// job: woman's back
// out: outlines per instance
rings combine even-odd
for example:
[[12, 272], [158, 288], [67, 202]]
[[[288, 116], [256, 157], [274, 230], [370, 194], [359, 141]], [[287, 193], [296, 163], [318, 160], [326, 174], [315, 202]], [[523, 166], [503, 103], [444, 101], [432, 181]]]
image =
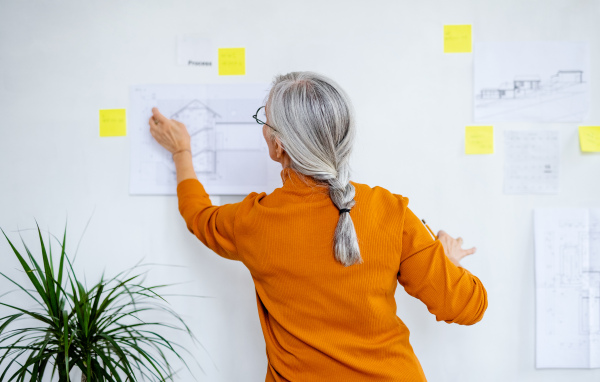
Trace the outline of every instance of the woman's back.
[[381, 188], [354, 183], [356, 204], [351, 212], [363, 263], [345, 266], [334, 258], [333, 239], [340, 212], [332, 202], [327, 187], [286, 167], [281, 173], [284, 184], [269, 195], [252, 193], [241, 202], [218, 207], [212, 206], [200, 183], [192, 178], [181, 182], [178, 187], [180, 210], [190, 230], [205, 244], [222, 256], [243, 262], [251, 272], [256, 288], [258, 309], [269, 361], [267, 380], [284, 381], [425, 381], [425, 376], [409, 342], [409, 331], [396, 314], [395, 289], [399, 281], [409, 294], [422, 300], [437, 319], [469, 325], [481, 320], [487, 306], [486, 292], [479, 280], [465, 269], [452, 264], [445, 255], [441, 243], [433, 239], [422, 224], [407, 207], [408, 199]]

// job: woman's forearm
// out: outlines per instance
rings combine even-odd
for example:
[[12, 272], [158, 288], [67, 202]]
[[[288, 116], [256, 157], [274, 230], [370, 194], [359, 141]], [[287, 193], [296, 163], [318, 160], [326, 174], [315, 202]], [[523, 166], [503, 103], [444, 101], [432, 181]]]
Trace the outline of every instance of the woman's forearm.
[[177, 176], [177, 184], [184, 180], [189, 179], [197, 179], [197, 177], [193, 167], [192, 156], [190, 151], [182, 151], [174, 154], [173, 159], [175, 164]]
[[184, 124], [173, 119], [169, 119], [162, 115], [155, 106], [152, 110], [152, 115], [149, 119], [150, 132], [157, 142], [172, 154], [172, 157], [175, 164], [177, 176], [177, 184], [186, 179], [197, 179], [193, 166], [191, 150], [191, 138]]

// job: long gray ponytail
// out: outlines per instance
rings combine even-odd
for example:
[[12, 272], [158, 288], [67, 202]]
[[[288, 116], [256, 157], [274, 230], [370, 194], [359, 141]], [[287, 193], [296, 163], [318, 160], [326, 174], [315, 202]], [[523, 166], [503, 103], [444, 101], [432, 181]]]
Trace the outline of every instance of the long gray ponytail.
[[[271, 139], [278, 138], [291, 160], [291, 167], [298, 172], [328, 184], [331, 200], [339, 210], [352, 208], [355, 204], [354, 198], [355, 192], [354, 186], [349, 182], [350, 178], [349, 158], [352, 150], [355, 134], [354, 118], [350, 101], [344, 91], [332, 80], [313, 72], [292, 72], [275, 78], [266, 107], [268, 121], [277, 131], [270, 129]], [[334, 236], [334, 248], [335, 258], [345, 266], [362, 263], [356, 232], [350, 213], [340, 213]]]

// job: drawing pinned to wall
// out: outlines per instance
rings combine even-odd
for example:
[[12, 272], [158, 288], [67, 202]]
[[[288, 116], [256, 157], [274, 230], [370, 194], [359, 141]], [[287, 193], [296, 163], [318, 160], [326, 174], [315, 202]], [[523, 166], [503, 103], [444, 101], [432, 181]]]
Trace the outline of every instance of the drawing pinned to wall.
[[[196, 98], [188, 103], [182, 108], [171, 115], [169, 117], [183, 123], [187, 128], [190, 135], [193, 158], [194, 168], [197, 173], [203, 173], [212, 174], [216, 173], [216, 151], [215, 132], [216, 122], [221, 116]], [[168, 163], [172, 165], [172, 160]]]
[[580, 148], [582, 152], [600, 152], [600, 126], [579, 126]]
[[554, 131], [544, 130], [540, 131], [504, 131], [504, 149], [505, 153], [504, 170], [504, 193], [509, 194], [554, 194], [559, 192], [559, 131]]
[[214, 50], [210, 40], [199, 36], [189, 35], [182, 35], [177, 37], [177, 61], [178, 65], [204, 67], [212, 67], [214, 59]]
[[539, 209], [534, 212], [535, 251], [536, 311], [536, 368], [593, 368], [600, 367], [600, 209]]
[[186, 124], [191, 137], [192, 159], [197, 176], [209, 194], [224, 195], [243, 195], [252, 192], [270, 192], [281, 183], [280, 173], [281, 166], [270, 159], [261, 126], [251, 118], [258, 107], [262, 104], [270, 86], [261, 84], [229, 84], [225, 85], [144, 85], [131, 87], [131, 171], [130, 194], [176, 194], [176, 176], [174, 164], [170, 154], [153, 139], [149, 132], [148, 121], [152, 107], [158, 107], [162, 114]]
[[126, 109], [106, 109], [99, 111], [99, 131], [100, 137], [121, 136], [126, 136]]
[[590, 99], [589, 88], [589, 46], [585, 42], [487, 42], [475, 44], [474, 63], [474, 118], [476, 122], [580, 122], [587, 117]]

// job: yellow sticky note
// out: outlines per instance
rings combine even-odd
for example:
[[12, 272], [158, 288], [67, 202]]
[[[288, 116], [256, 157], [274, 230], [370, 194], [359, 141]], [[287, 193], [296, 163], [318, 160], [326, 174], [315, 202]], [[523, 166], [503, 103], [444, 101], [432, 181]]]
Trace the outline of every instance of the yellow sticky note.
[[126, 136], [126, 109], [107, 109], [105, 110], [100, 110], [99, 115], [100, 137], [116, 136]]
[[579, 133], [581, 152], [600, 152], [600, 126], [579, 126]]
[[465, 133], [465, 154], [491, 154], [494, 152], [493, 139], [493, 126], [466, 126]]
[[245, 48], [218, 48], [218, 67], [219, 75], [245, 75]]
[[444, 53], [467, 53], [472, 52], [472, 48], [471, 25], [444, 25]]

